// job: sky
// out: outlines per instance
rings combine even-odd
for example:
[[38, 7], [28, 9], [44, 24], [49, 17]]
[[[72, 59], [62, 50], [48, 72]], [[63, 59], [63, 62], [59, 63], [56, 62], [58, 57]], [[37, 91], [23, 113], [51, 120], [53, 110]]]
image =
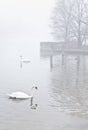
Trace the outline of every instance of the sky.
[[54, 0], [0, 0], [0, 58], [4, 60], [5, 62], [11, 59], [15, 60], [13, 59], [19, 58], [20, 55], [22, 55], [26, 57], [34, 57], [34, 61], [37, 53], [38, 56], [39, 54], [39, 46], [41, 41], [51, 41], [52, 37], [50, 34], [51, 32], [49, 25], [50, 24], [50, 20], [52, 13], [53, 6], [54, 4]]
[[[28, 40], [30, 35], [31, 39], [33, 37], [41, 38], [41, 41], [42, 39], [46, 39], [48, 38], [47, 34], [49, 30], [48, 30], [49, 28], [48, 27], [50, 19], [52, 7], [53, 5], [53, 0], [0, 0], [0, 34], [2, 38], [2, 39], [8, 37], [8, 40], [11, 40], [12, 38], [16, 40], [16, 39], [21, 40], [23, 36], [23, 38], [28, 38]], [[40, 36], [41, 34], [41, 37]]]

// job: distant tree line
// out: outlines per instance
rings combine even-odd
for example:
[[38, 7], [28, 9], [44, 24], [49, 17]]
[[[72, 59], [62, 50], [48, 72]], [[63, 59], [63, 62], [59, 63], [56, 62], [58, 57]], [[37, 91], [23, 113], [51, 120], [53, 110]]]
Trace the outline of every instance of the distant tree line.
[[55, 39], [60, 40], [60, 39], [64, 40], [65, 44], [66, 43], [70, 42], [75, 41], [74, 43], [77, 43], [78, 46], [82, 46], [83, 43], [87, 40], [88, 36], [88, 1], [86, 0], [56, 0], [56, 4], [53, 10], [52, 21], [52, 33]]

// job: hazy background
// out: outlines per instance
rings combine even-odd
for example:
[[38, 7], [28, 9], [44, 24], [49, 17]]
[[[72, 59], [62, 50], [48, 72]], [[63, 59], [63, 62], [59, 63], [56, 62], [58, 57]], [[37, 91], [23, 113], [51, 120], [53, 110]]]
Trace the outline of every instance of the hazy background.
[[2, 53], [4, 58], [8, 56], [9, 56], [10, 59], [13, 56], [25, 55], [30, 57], [30, 59], [32, 55], [33, 57], [36, 50], [37, 51], [39, 52], [39, 42], [44, 40], [49, 40], [51, 39], [51, 35], [49, 35], [50, 31], [49, 24], [54, 0], [24, 0], [0, 0], [0, 50]]
[[[40, 41], [51, 41], [52, 39], [51, 34], [50, 36], [51, 30], [49, 27], [51, 20], [52, 12], [55, 0], [24, 0], [26, 1], [20, 0], [0, 0], [0, 130], [41, 130], [84, 130], [88, 129], [88, 70], [88, 56], [80, 56], [80, 64], [77, 60], [77, 56], [70, 55], [65, 58], [66, 62], [62, 65], [62, 59], [61, 55], [53, 57], [53, 66], [54, 67], [50, 68], [50, 58], [40, 58]], [[29, 89], [30, 90], [33, 85], [37, 85], [39, 89], [36, 93], [35, 91], [33, 105], [38, 104], [37, 110], [31, 109], [30, 100], [21, 101], [17, 100], [10, 100], [7, 96], [7, 94], [17, 91], [22, 91], [28, 94], [30, 93]], [[29, 58], [32, 62], [28, 64], [23, 63], [23, 68], [20, 67], [20, 55], [22, 55], [24, 59]], [[53, 120], [50, 118], [53, 117]]]

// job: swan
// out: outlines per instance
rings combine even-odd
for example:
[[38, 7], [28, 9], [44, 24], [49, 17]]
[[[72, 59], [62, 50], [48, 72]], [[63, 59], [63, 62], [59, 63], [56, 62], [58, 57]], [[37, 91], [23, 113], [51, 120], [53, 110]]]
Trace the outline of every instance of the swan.
[[23, 56], [20, 56], [21, 62], [26, 63], [30, 63], [30, 60], [28, 59], [23, 59]]
[[[33, 95], [29, 95], [23, 92], [17, 91], [19, 92], [14, 92], [10, 94], [7, 94], [8, 97], [12, 99], [28, 99], [31, 98], [29, 99], [33, 98]], [[32, 87], [31, 90], [34, 89], [36, 89], [37, 91], [38, 87], [34, 86], [36, 87]]]

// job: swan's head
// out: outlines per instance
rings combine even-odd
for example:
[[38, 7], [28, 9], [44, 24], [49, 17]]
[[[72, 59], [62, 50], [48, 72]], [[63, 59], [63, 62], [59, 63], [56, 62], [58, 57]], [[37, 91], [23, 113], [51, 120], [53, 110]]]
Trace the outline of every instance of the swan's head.
[[36, 86], [34, 86], [30, 89], [34, 89], [38, 90], [38, 87]]

